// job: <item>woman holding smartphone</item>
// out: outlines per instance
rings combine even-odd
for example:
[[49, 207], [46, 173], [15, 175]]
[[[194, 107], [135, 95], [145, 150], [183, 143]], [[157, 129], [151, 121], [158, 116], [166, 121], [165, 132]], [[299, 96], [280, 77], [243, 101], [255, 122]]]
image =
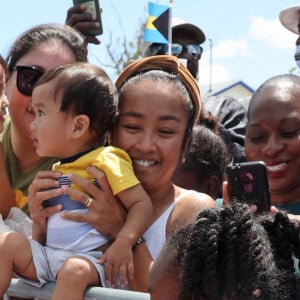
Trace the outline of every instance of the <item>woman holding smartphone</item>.
[[260, 160], [265, 162], [267, 169], [271, 204], [286, 210], [290, 213], [300, 215], [300, 119], [300, 77], [295, 75], [287, 74], [289, 75], [279, 75], [271, 78], [262, 84], [253, 95], [248, 108], [248, 120], [245, 143], [245, 150], [248, 161], [255, 161]]

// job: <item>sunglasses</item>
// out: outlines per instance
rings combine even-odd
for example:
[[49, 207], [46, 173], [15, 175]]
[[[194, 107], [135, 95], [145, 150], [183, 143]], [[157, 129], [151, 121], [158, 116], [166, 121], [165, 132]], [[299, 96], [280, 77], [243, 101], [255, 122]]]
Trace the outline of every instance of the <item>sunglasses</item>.
[[17, 87], [19, 92], [26, 96], [32, 96], [32, 94], [33, 88], [38, 79], [43, 75], [43, 72], [38, 68], [34, 66], [16, 66], [11, 69], [13, 70], [17, 70], [17, 83], [16, 81]]
[[[200, 59], [203, 52], [203, 48], [200, 45], [196, 44], [190, 44], [186, 45], [178, 43], [172, 43], [171, 48], [171, 54], [174, 56], [180, 57], [182, 54], [184, 50], [185, 50], [188, 55], [193, 59], [195, 60], [199, 60]], [[168, 54], [168, 45], [166, 44], [154, 44], [150, 46], [150, 55], [164, 54]]]

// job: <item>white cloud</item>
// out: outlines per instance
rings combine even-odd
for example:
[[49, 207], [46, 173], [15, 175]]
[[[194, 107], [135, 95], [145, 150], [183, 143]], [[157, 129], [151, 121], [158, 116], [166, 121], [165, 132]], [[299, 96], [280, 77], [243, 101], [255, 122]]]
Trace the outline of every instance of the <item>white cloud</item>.
[[240, 56], [248, 56], [250, 53], [249, 46], [247, 40], [243, 38], [238, 38], [240, 39], [234, 39], [226, 40], [222, 41], [213, 47], [213, 58], [218, 58], [216, 59], [223, 58], [230, 58]]
[[[262, 50], [262, 53], [266, 53], [275, 49], [282, 50], [289, 50], [294, 48], [297, 36], [282, 26], [278, 19], [271, 20], [265, 19], [262, 17], [251, 17], [250, 21], [248, 34], [240, 38], [234, 39], [223, 40], [213, 45], [213, 63], [211, 77], [212, 84], [231, 81], [241, 77], [242, 70], [237, 74], [233, 74], [233, 68], [228, 67], [228, 63], [236, 64], [237, 58], [241, 58], [241, 64], [245, 65], [245, 60], [251, 56], [253, 57], [255, 52], [253, 52]], [[200, 61], [199, 74], [199, 82], [201, 87], [208, 87], [210, 80], [209, 51], [205, 51]], [[262, 54], [260, 52], [254, 56], [260, 55]]]
[[264, 41], [270, 45], [277, 48], [282, 49], [290, 49], [295, 47], [295, 43], [297, 36], [285, 28], [283, 26], [278, 19], [270, 20], [265, 19], [259, 16], [250, 18], [250, 24], [249, 35], [251, 38]]
[[199, 85], [203, 87], [204, 86], [209, 86], [210, 82], [210, 75], [211, 77], [212, 84], [216, 83], [225, 82], [232, 80], [232, 75], [229, 69], [225, 68], [224, 66], [219, 64], [213, 63], [212, 70], [211, 70], [209, 62], [208, 53], [207, 55], [203, 55], [200, 61], [199, 66]]
[[[234, 59], [236, 63], [236, 58], [241, 58], [245, 63], [245, 58], [253, 55], [256, 48], [262, 46], [265, 52], [267, 48], [263, 47], [264, 46], [270, 47], [270, 51], [275, 48], [284, 50], [293, 49], [295, 46], [295, 42], [298, 36], [292, 33], [282, 26], [278, 19], [271, 20], [265, 19], [262, 17], [250, 17], [250, 25], [248, 33], [248, 36], [244, 36], [240, 38], [223, 40], [213, 45], [213, 57], [212, 61], [213, 63], [211, 75], [212, 84], [214, 84], [236, 80], [236, 76], [230, 67], [226, 66], [230, 59]], [[209, 51], [205, 51], [200, 61], [199, 75], [199, 80], [200, 86], [205, 87], [209, 86], [210, 80]], [[256, 47], [253, 47], [255, 43]]]

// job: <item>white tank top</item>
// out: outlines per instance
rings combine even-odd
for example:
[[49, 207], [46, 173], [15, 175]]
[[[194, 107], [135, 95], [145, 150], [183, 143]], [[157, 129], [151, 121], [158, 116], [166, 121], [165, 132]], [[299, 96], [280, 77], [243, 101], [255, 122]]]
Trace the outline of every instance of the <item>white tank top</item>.
[[154, 261], [163, 247], [166, 241], [166, 227], [169, 216], [175, 205], [178, 200], [185, 196], [186, 196], [186, 194], [190, 192], [195, 192], [193, 191], [188, 190], [184, 192], [173, 201], [170, 205], [153, 223], [147, 230], [144, 234], [143, 236], [145, 240], [148, 249], [153, 259]]

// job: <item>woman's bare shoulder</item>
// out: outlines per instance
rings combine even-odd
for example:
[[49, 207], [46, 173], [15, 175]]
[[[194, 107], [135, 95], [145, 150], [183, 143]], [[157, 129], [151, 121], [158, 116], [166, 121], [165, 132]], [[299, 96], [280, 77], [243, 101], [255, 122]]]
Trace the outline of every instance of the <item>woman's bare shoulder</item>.
[[215, 201], [209, 195], [204, 193], [200, 193], [196, 191], [179, 188], [176, 193], [177, 195], [177, 200], [173, 210], [169, 218], [167, 228], [167, 234], [171, 233], [178, 229], [194, 222], [197, 217], [198, 213], [204, 209], [209, 208], [215, 208], [216, 206]]
[[178, 188], [177, 191], [177, 195], [176, 200], [177, 198], [176, 204], [176, 206], [177, 204], [179, 209], [188, 209], [189, 207], [203, 209], [203, 208], [214, 207], [216, 206], [215, 203], [214, 199], [209, 195], [205, 193], [198, 192], [194, 190], [187, 190], [182, 188]]

